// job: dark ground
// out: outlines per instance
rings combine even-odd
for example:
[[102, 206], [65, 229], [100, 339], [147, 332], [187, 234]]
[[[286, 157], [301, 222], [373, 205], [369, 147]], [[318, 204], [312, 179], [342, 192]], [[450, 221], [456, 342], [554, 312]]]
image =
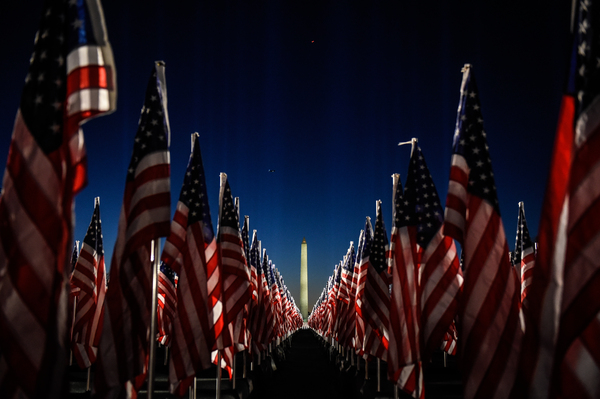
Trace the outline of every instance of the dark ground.
[[[377, 362], [373, 361], [369, 363], [369, 379], [365, 380], [365, 364], [363, 359], [358, 370], [347, 362], [342, 366], [335, 360], [340, 360], [341, 356], [324, 343], [320, 337], [310, 329], [301, 329], [274, 351], [272, 358], [268, 357], [259, 365], [255, 364], [252, 371], [248, 360], [246, 366], [247, 378], [242, 378], [243, 358], [240, 353], [237, 357], [239, 377], [236, 381], [236, 389], [232, 389], [232, 381], [223, 376], [221, 399], [268, 399], [281, 398], [298, 399], [375, 398], [393, 398], [393, 387], [386, 378], [386, 362], [381, 362], [381, 390], [377, 393]], [[438, 352], [425, 368], [426, 399], [462, 399], [462, 387], [455, 358], [448, 355], [446, 368], [442, 352]], [[159, 348], [157, 352], [155, 389], [153, 399], [176, 398], [168, 393], [167, 368], [164, 364], [164, 348]], [[90, 398], [90, 392], [85, 392], [87, 372], [79, 370], [77, 366], [69, 368], [71, 398]], [[216, 398], [215, 368], [204, 372], [198, 378], [197, 398]], [[147, 398], [147, 392], [143, 388], [138, 395], [139, 399]], [[411, 397], [400, 392], [400, 399]]]

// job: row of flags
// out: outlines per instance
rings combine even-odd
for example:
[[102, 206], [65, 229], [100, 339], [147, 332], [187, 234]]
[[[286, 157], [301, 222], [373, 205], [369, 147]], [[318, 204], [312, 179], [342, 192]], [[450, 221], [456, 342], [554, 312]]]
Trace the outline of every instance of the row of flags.
[[[157, 61], [150, 77], [129, 168], [117, 239], [108, 282], [105, 274], [98, 202], [70, 280], [74, 306], [71, 340], [73, 354], [80, 367], [85, 368], [96, 362], [94, 393], [97, 397], [133, 397], [147, 379], [149, 365], [149, 347], [156, 344], [150, 335], [151, 311], [157, 311], [158, 342], [170, 348], [169, 379], [171, 392], [183, 397], [198, 373], [214, 363], [231, 371], [236, 353], [246, 350], [259, 357], [274, 340], [285, 338], [302, 325], [302, 317], [282, 277], [260, 244], [255, 229], [249, 243], [249, 216], [240, 229], [239, 200], [233, 197], [227, 176], [222, 172], [217, 233], [213, 229], [198, 134], [193, 134], [193, 146], [174, 216], [169, 224], [170, 194], [168, 154], [169, 130], [164, 64]], [[161, 236], [167, 236], [157, 276], [157, 308], [152, 310], [152, 247]]]
[[[283, 280], [254, 233], [252, 249], [239, 228], [239, 203], [234, 201], [226, 175], [222, 173], [217, 231], [215, 235], [210, 217], [199, 144], [196, 138], [175, 214], [171, 221], [170, 135], [164, 62], [156, 62], [149, 79], [127, 174], [123, 201], [109, 277], [104, 262], [99, 198], [95, 200], [94, 212], [80, 251], [73, 241], [73, 197], [86, 183], [86, 153], [80, 124], [93, 117], [114, 111], [116, 103], [116, 72], [99, 1], [46, 0], [14, 129], [0, 200], [0, 398], [60, 398], [69, 396], [66, 375], [69, 347], [76, 362], [83, 368], [96, 365], [93, 397], [136, 397], [149, 372], [149, 351], [157, 341], [171, 346], [170, 380], [173, 393], [183, 394], [197, 372], [217, 361], [217, 353], [223, 356], [222, 366], [231, 368], [235, 352], [248, 349], [260, 355], [274, 339], [283, 338], [302, 325], [302, 318]], [[152, 264], [158, 261], [161, 237], [168, 237], [163, 250], [160, 271], [154, 276]], [[156, 337], [150, 335], [154, 311], [161, 327]], [[153, 308], [153, 279], [158, 279], [157, 306]]]
[[574, 8], [573, 48], [567, 88], [562, 102], [550, 174], [536, 244], [530, 237], [525, 218], [524, 205], [520, 202], [515, 250], [510, 253], [502, 221], [477, 86], [471, 65], [464, 66], [454, 139], [447, 199], [443, 209], [421, 150], [414, 139], [404, 191], [398, 175], [393, 180], [394, 200], [391, 238], [388, 243], [382, 221], [381, 203], [377, 202], [377, 218], [374, 231], [368, 217], [355, 251], [352, 242], [347, 254], [334, 271], [309, 317], [309, 325], [324, 337], [367, 359], [378, 358], [388, 362], [388, 378], [401, 389], [416, 398], [425, 398], [423, 367], [437, 347], [458, 356], [465, 398], [523, 398], [600, 397], [600, 352], [596, 343], [600, 324], [600, 264], [598, 239], [600, 207], [599, 195], [600, 111], [600, 7], [590, 0], [582, 0]]
[[[68, 263], [73, 261], [73, 199], [86, 183], [86, 153], [80, 125], [90, 118], [113, 112], [116, 102], [115, 68], [99, 1], [46, 0], [15, 123], [0, 198], [0, 396], [8, 398], [65, 397], [69, 334], [77, 362], [97, 365], [94, 397], [135, 397], [148, 372], [148, 351], [157, 339], [172, 346], [171, 391], [181, 394], [196, 372], [223, 357], [221, 365], [230, 366], [235, 353], [246, 348], [258, 354], [271, 342], [301, 326], [301, 317], [282, 279], [254, 233], [251, 243], [248, 225], [240, 229], [239, 205], [233, 198], [226, 175], [222, 175], [216, 234], [201, 197], [190, 203], [185, 182], [175, 216], [171, 221], [169, 144], [170, 136], [164, 65], [156, 62], [150, 78], [129, 168], [109, 279], [105, 276], [98, 202], [71, 277]], [[395, 177], [392, 232], [388, 244], [379, 202], [374, 230], [368, 218], [355, 250], [352, 243], [310, 316], [311, 327], [367, 358], [387, 359], [390, 380], [415, 397], [424, 397], [423, 364], [440, 344], [459, 356], [466, 398], [501, 397], [599, 397], [600, 354], [595, 343], [600, 329], [600, 273], [598, 233], [600, 118], [600, 8], [591, 0], [580, 0], [576, 6], [570, 74], [563, 100], [535, 252], [525, 229], [518, 234], [516, 251], [509, 258], [475, 79], [468, 64], [463, 72], [446, 206], [443, 210], [420, 148], [414, 143], [405, 186]], [[161, 237], [168, 237], [162, 256], [161, 295], [157, 309], [152, 309], [152, 263], [157, 256]], [[199, 146], [196, 138], [187, 174], [202, 176]], [[150, 337], [152, 312], [162, 321], [159, 336]], [[462, 264], [453, 239], [460, 244]]]

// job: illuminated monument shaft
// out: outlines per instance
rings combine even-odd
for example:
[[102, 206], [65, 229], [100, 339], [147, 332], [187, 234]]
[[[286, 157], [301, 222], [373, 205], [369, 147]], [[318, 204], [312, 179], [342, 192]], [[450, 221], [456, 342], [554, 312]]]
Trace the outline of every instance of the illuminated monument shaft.
[[307, 264], [307, 243], [304, 237], [301, 246], [301, 265], [300, 288], [300, 311], [304, 319], [306, 320], [309, 312], [308, 307], [308, 287]]

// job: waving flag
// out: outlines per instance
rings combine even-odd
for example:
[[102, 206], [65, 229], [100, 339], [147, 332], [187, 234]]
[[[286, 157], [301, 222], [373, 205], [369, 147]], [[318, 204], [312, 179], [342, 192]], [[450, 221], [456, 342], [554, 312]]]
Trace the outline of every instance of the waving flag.
[[14, 126], [0, 198], [0, 276], [0, 364], [0, 396], [4, 398], [28, 398], [36, 396], [61, 397], [68, 354], [68, 319], [66, 286], [72, 242], [73, 197], [86, 183], [85, 149], [80, 125], [91, 117], [114, 111], [116, 100], [114, 63], [104, 24], [100, 1], [72, 2], [64, 0], [46, 0]]
[[458, 313], [458, 326], [459, 338], [458, 354], [462, 367], [465, 398], [508, 397], [514, 381], [522, 336], [519, 319], [520, 290], [516, 274], [510, 263], [508, 247], [499, 209], [497, 196], [477, 89], [470, 64], [464, 66], [453, 148], [449, 186], [446, 207], [444, 232], [460, 242], [464, 256], [464, 286]]
[[352, 280], [354, 265], [356, 261], [356, 255], [353, 243], [351, 241], [342, 266], [340, 287], [339, 294], [339, 300], [341, 301], [339, 321], [339, 341], [341, 345], [347, 348], [351, 348], [351, 339], [353, 338], [355, 330], [355, 317], [354, 294], [352, 291]]
[[276, 322], [271, 297], [271, 291], [269, 267], [269, 261], [266, 253], [266, 249], [262, 249], [261, 275], [261, 279], [263, 286], [262, 297], [264, 313], [265, 314], [263, 332], [261, 341], [265, 347], [275, 338], [275, 323]]
[[364, 289], [366, 281], [368, 262], [368, 256], [365, 260], [363, 256], [366, 242], [372, 240], [372, 228], [370, 218], [367, 216], [364, 230], [361, 231], [355, 268], [356, 283], [355, 304], [355, 317], [356, 323], [355, 328], [355, 338], [354, 342], [357, 353], [360, 357], [364, 355], [364, 343], [366, 323], [366, 315], [363, 314], [364, 293]]
[[519, 201], [519, 213], [517, 227], [517, 233], [516, 237], [515, 250], [513, 254], [513, 263], [518, 272], [517, 274], [521, 284], [521, 303], [526, 307], [526, 299], [532, 279], [533, 273], [533, 268], [535, 264], [535, 249], [534, 244], [530, 236], [525, 216], [524, 203]]
[[424, 395], [423, 384], [423, 369], [421, 361], [420, 342], [420, 309], [418, 301], [418, 267], [419, 263], [417, 251], [417, 232], [415, 226], [416, 219], [414, 214], [409, 213], [404, 198], [399, 174], [393, 174], [394, 214], [388, 257], [389, 267], [392, 278], [392, 288], [390, 306], [390, 337], [388, 361], [388, 378], [401, 389], [414, 397], [419, 398]]
[[223, 327], [223, 317], [220, 306], [212, 306], [211, 297], [220, 297], [221, 287], [219, 280], [217, 246], [210, 213], [205, 176], [198, 136], [195, 134], [191, 153], [173, 220], [171, 224], [171, 232], [164, 245], [161, 260], [178, 274], [176, 310], [173, 320], [171, 347], [171, 361], [169, 365], [169, 379], [171, 392], [181, 395], [186, 392], [197, 372], [210, 366], [210, 353], [215, 344], [215, 330]]
[[598, 60], [600, 56], [600, 4], [596, 1], [580, 1], [576, 9], [574, 42], [567, 88], [562, 101], [551, 166], [539, 229], [539, 249], [530, 289], [527, 297], [532, 322], [527, 325], [522, 368], [530, 385], [529, 397], [551, 398], [562, 397], [592, 398], [599, 396], [598, 382], [600, 378], [600, 354], [597, 343], [600, 329], [600, 265], [598, 234], [600, 202], [598, 202], [600, 182], [598, 172], [600, 148], [600, 72]]
[[251, 298], [251, 279], [250, 272], [247, 266], [239, 224], [238, 214], [234, 207], [233, 196], [225, 173], [221, 173], [221, 184], [219, 202], [219, 222], [217, 240], [219, 250], [221, 270], [221, 279], [223, 286], [222, 297], [225, 319], [228, 330], [223, 334], [223, 347], [218, 349], [226, 349], [223, 354], [223, 359], [228, 367], [232, 367], [234, 354], [247, 347], [246, 330], [247, 306]]
[[422, 361], [428, 361], [434, 350], [438, 349], [440, 343], [455, 317], [463, 278], [458, 255], [453, 239], [443, 235], [443, 209], [434, 183], [421, 149], [414, 140], [404, 193], [405, 207], [405, 215], [409, 215], [415, 223], [417, 249], [419, 260], [418, 298], [420, 310], [421, 356]]
[[390, 303], [389, 278], [386, 257], [388, 242], [383, 220], [381, 205], [381, 201], [377, 201], [377, 213], [375, 227], [372, 239], [366, 236], [362, 257], [367, 263], [367, 272], [362, 299], [362, 317], [365, 322], [365, 334], [363, 347], [365, 352], [382, 360], [387, 361], [389, 342], [389, 313]]
[[71, 285], [79, 288], [79, 292], [74, 319], [73, 331], [71, 340], [73, 353], [78, 365], [82, 368], [90, 367], [96, 360], [98, 347], [102, 330], [104, 315], [104, 301], [107, 287], [100, 213], [99, 196], [95, 200], [95, 209], [88, 230], [84, 239], [81, 251], [71, 279]]
[[158, 298], [157, 305], [157, 315], [158, 341], [165, 346], [170, 346], [172, 335], [172, 324], [175, 316], [177, 305], [177, 288], [178, 276], [169, 266], [162, 262], [158, 271], [158, 279], [157, 294]]
[[151, 261], [151, 241], [169, 234], [170, 203], [169, 120], [167, 110], [166, 86], [163, 62], [156, 62], [147, 85], [146, 95], [133, 148], [133, 153], [127, 173], [124, 197], [119, 221], [118, 232], [111, 263], [109, 285], [106, 296], [104, 326], [100, 344], [94, 388], [98, 395], [131, 395], [139, 389], [146, 377], [149, 343], [154, 344], [155, 337], [149, 338], [150, 321], [151, 303], [152, 266]]

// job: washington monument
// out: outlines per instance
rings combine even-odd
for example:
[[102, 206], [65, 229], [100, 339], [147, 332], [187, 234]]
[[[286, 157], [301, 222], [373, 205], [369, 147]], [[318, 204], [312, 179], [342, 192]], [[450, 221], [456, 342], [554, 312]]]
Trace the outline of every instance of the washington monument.
[[304, 237], [301, 246], [301, 254], [300, 287], [300, 311], [305, 321], [307, 320], [309, 311], [308, 308], [308, 285], [307, 262], [307, 243]]

